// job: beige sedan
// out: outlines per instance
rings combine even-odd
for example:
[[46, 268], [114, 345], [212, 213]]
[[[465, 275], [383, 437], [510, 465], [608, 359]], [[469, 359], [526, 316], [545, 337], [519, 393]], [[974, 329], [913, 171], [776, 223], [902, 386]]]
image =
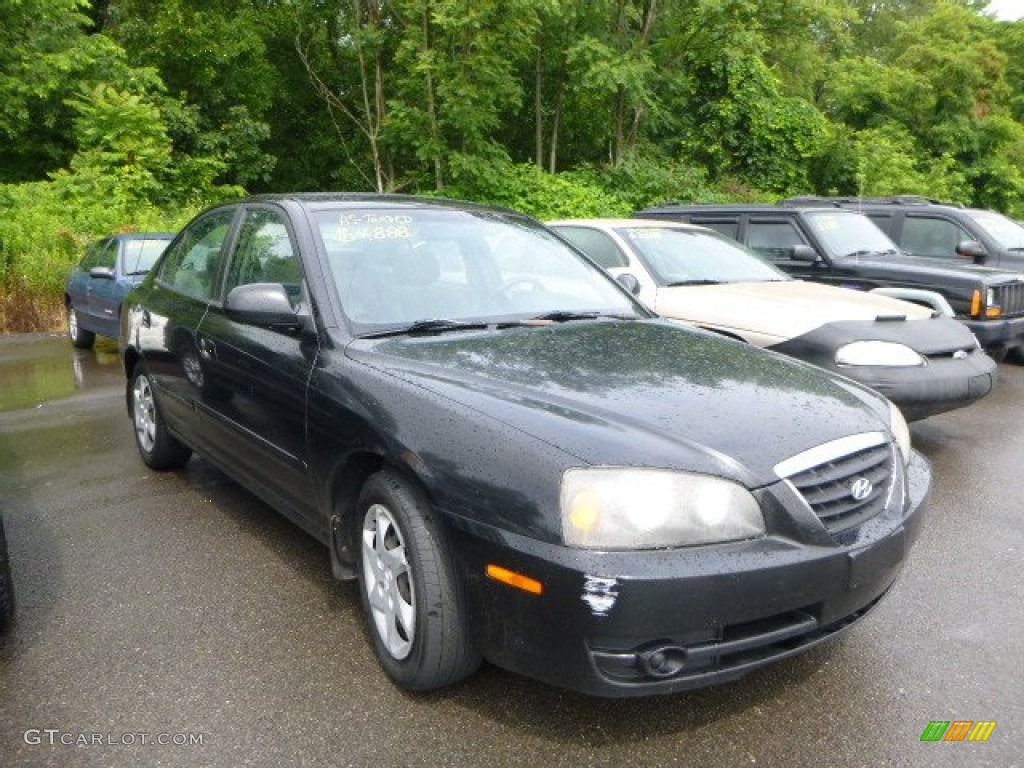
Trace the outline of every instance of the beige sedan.
[[970, 404], [990, 392], [995, 380], [995, 363], [985, 355], [966, 326], [926, 306], [880, 295], [792, 279], [736, 242], [706, 228], [679, 223], [638, 219], [578, 219], [549, 222], [549, 226], [595, 261], [662, 316], [729, 336], [741, 341], [796, 357], [846, 375], [881, 392], [899, 405], [909, 419], [918, 419]]

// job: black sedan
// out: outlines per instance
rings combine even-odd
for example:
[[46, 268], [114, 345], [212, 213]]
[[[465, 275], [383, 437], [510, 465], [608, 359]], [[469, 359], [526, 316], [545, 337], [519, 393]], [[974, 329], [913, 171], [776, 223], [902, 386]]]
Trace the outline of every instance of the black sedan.
[[120, 337], [128, 404], [141, 457], [154, 470], [179, 467], [196, 451], [325, 543], [336, 578], [357, 578], [376, 654], [388, 675], [407, 690], [430, 690], [465, 678], [484, 660], [558, 685], [611, 696], [663, 693], [729, 680], [836, 635], [868, 612], [893, 585], [916, 534], [931, 480], [927, 462], [911, 449], [906, 422], [886, 399], [853, 382], [802, 363], [656, 318], [610, 277], [533, 219], [502, 209], [408, 197], [311, 194], [252, 198], [203, 212], [178, 235], [148, 277], [126, 300]]

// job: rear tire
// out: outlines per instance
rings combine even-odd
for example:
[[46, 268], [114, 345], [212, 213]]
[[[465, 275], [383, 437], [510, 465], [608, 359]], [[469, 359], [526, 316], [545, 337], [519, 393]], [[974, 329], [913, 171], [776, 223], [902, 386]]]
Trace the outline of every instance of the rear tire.
[[401, 687], [413, 691], [426, 691], [448, 686], [472, 674], [482, 659], [471, 643], [462, 589], [455, 571], [449, 543], [422, 493], [393, 471], [384, 470], [368, 478], [358, 501], [358, 550], [361, 598], [375, 652], [386, 673]]
[[78, 324], [77, 311], [70, 303], [67, 308], [68, 324], [68, 333], [70, 341], [75, 348], [82, 349], [92, 349], [95, 339], [95, 333], [84, 329]]
[[130, 384], [131, 413], [136, 443], [141, 458], [148, 467], [155, 470], [177, 469], [183, 466], [191, 457], [191, 449], [169, 434], [157, 404], [150, 378], [144, 365], [140, 360], [134, 368]]

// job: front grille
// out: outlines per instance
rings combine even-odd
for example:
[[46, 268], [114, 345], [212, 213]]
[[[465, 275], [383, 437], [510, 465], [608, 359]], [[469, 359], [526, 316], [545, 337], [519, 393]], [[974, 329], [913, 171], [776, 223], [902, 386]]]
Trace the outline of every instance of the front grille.
[[884, 509], [893, 478], [893, 450], [887, 441], [882, 441], [858, 447], [854, 450], [824, 459], [807, 467], [802, 467], [784, 476], [809, 505], [830, 533], [837, 533], [854, 527], [879, 513]]
[[1016, 283], [994, 286], [993, 289], [995, 296], [995, 304], [1002, 308], [1002, 316], [1007, 317], [1011, 317], [1024, 315], [1024, 282], [1014, 282]]

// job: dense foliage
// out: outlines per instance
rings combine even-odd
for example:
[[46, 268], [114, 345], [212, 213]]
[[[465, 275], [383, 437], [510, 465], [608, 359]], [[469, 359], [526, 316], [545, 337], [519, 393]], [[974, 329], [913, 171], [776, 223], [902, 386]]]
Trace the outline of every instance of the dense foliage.
[[1024, 22], [998, 22], [985, 13], [985, 0], [281, 0], [0, 0], [0, 330], [51, 324], [59, 315], [61, 287], [69, 265], [89, 240], [111, 231], [177, 227], [204, 204], [249, 192], [319, 189], [375, 190], [439, 194], [507, 204], [542, 217], [622, 213], [662, 200], [770, 199], [795, 193], [922, 194], [1024, 215]]

